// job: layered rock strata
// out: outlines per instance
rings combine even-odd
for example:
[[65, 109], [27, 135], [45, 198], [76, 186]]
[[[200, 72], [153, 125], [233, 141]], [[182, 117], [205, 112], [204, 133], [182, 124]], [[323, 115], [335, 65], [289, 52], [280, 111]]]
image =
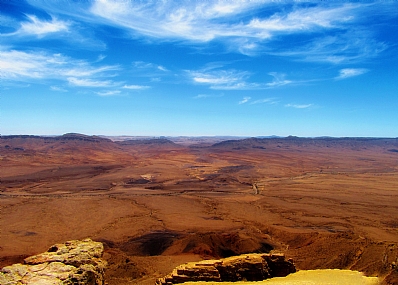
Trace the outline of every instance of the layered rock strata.
[[25, 259], [23, 264], [16, 264], [5, 267], [0, 271], [0, 284], [5, 285], [19, 285], [26, 284], [31, 285], [35, 284], [46, 285], [67, 285], [71, 284], [78, 285], [104, 285], [104, 270], [106, 265], [105, 261], [101, 259], [103, 252], [103, 245], [99, 242], [95, 242], [89, 239], [83, 240], [75, 240], [69, 241], [63, 244], [56, 244], [50, 247], [47, 252], [32, 256]]
[[283, 277], [295, 272], [296, 270], [292, 260], [286, 260], [284, 254], [243, 254], [245, 255], [235, 256], [219, 260], [206, 260], [198, 262], [188, 263], [181, 265], [174, 269], [172, 273], [156, 281], [156, 285], [169, 285], [193, 281], [204, 281], [223, 282], [228, 281], [232, 282], [239, 281], [258, 281], [274, 277]]

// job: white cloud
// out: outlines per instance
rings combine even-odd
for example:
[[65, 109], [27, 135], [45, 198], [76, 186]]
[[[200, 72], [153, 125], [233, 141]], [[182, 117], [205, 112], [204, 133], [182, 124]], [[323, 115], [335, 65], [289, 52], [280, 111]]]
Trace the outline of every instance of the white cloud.
[[287, 13], [276, 13], [266, 18], [253, 18], [246, 22], [240, 21], [230, 21], [235, 17], [254, 10], [261, 6], [267, 6], [267, 1], [193, 1], [175, 2], [171, 1], [155, 2], [137, 2], [116, 0], [109, 1], [101, 0], [93, 3], [90, 11], [95, 15], [109, 21], [114, 24], [148, 36], [159, 38], [171, 38], [198, 41], [209, 41], [216, 38], [239, 37], [250, 39], [264, 40], [273, 37], [275, 33], [305, 32], [315, 28], [331, 28], [352, 20], [351, 12], [361, 5], [344, 4], [339, 7], [320, 6], [308, 8], [296, 8]]
[[121, 88], [132, 90], [140, 90], [149, 89], [150, 87], [151, 86], [139, 85], [125, 85]]
[[96, 92], [96, 94], [98, 94], [100, 96], [113, 96], [118, 95], [122, 92], [119, 90], [114, 90], [110, 91], [104, 91]]
[[351, 30], [333, 35], [324, 36], [313, 38], [308, 44], [295, 47], [288, 46], [287, 48], [282, 47], [278, 50], [271, 51], [267, 52], [272, 55], [292, 57], [302, 61], [317, 62], [325, 62], [333, 64], [341, 64], [360, 61], [364, 59], [378, 56], [382, 52], [387, 49], [387, 44], [376, 41], [372, 38], [372, 34], [368, 31], [359, 29], [355, 30]]
[[240, 24], [232, 26], [215, 22], [227, 16], [231, 16], [239, 14], [262, 4], [261, 1], [189, 1], [179, 2], [169, 1], [143, 2], [116, 0], [108, 1], [103, 0], [94, 2], [90, 10], [93, 15], [100, 17], [114, 24], [147, 36], [158, 38], [193, 40], [194, 41], [208, 41], [220, 36], [238, 36], [246, 33], [241, 29], [236, 29]]
[[270, 98], [260, 99], [252, 101], [250, 100], [253, 98], [246, 96], [248, 97], [244, 97], [241, 101], [238, 102], [239, 105], [247, 103], [251, 105], [260, 104], [277, 104], [277, 101], [275, 101], [275, 98]]
[[166, 72], [169, 70], [164, 67], [160, 65], [158, 65], [157, 68], [158, 69], [162, 71]]
[[84, 78], [68, 77], [67, 80], [71, 85], [83, 87], [107, 87], [116, 85], [112, 81], [108, 80], [102, 81], [104, 80], [93, 80], [88, 78]]
[[304, 109], [308, 108], [313, 107], [313, 104], [286, 104], [285, 107], [290, 107], [298, 109]]
[[50, 90], [54, 91], [63, 92], [68, 92], [68, 90], [64, 88], [57, 86], [50, 86]]
[[223, 94], [199, 94], [193, 97], [195, 99], [213, 98], [222, 97], [225, 95]]
[[[0, 77], [4, 79], [15, 79], [20, 77], [37, 78], [42, 78], [47, 73], [50, 68], [49, 66], [54, 64], [48, 64], [48, 57], [42, 54], [38, 53], [29, 53], [18, 51], [13, 50], [9, 51], [5, 50], [6, 51], [0, 50]], [[55, 54], [52, 58], [56, 57]]]
[[349, 4], [345, 4], [340, 7], [334, 7], [330, 8], [322, 6], [307, 8], [299, 8], [287, 14], [277, 13], [266, 19], [260, 19], [256, 18], [250, 21], [248, 27], [258, 31], [258, 35], [262, 35], [264, 38], [269, 37], [276, 32], [282, 33], [301, 32], [307, 32], [313, 29], [326, 28], [331, 28], [342, 23], [348, 22], [353, 19], [351, 12], [360, 5]]
[[134, 67], [140, 69], [150, 69], [159, 70], [165, 72], [170, 71], [167, 68], [161, 65], [156, 65], [158, 64], [148, 62], [140, 61], [137, 61], [133, 62]]
[[152, 63], [150, 63], [142, 61], [136, 61], [134, 62], [133, 63], [134, 67], [137, 68], [143, 69], [144, 68], [154, 68], [155, 65]]
[[192, 98], [197, 99], [207, 98], [211, 97], [211, 95], [205, 94], [199, 94], [195, 96]]
[[239, 101], [238, 105], [239, 104], [244, 104], [250, 101], [251, 99], [251, 97], [244, 97], [243, 100]]
[[334, 79], [344, 79], [361, 75], [369, 71], [367, 70], [369, 69], [359, 68], [344, 68], [346, 69], [342, 69], [338, 72], [341, 74]]
[[273, 81], [269, 83], [266, 83], [266, 86], [270, 88], [273, 88], [282, 86], [294, 83], [294, 82], [290, 80], [286, 80], [285, 77], [286, 75], [282, 73], [274, 72], [270, 72], [269, 75], [273, 76]]
[[213, 67], [217, 68], [213, 70], [211, 66], [198, 71], [188, 71], [188, 75], [194, 83], [200, 84], [204, 84], [209, 85], [210, 89], [221, 90], [253, 90], [268, 89], [275, 88], [287, 85], [293, 85], [302, 84], [309, 81], [294, 81], [285, 79], [286, 75], [282, 73], [274, 72], [269, 73], [273, 78], [272, 82], [265, 83], [249, 82], [250, 73], [246, 71], [242, 71], [231, 69], [228, 70], [216, 69], [220, 66]]
[[0, 76], [3, 80], [20, 81], [32, 81], [43, 82], [43, 80], [53, 79], [62, 80], [76, 86], [97, 87], [113, 86], [119, 84], [110, 80], [103, 80], [104, 77], [113, 77], [115, 74], [109, 74], [110, 71], [118, 70], [119, 66], [94, 66], [86, 61], [78, 60], [59, 54], [49, 54], [42, 52], [9, 50], [0, 48]]
[[[382, 16], [394, 15], [393, 8], [376, 9], [374, 4], [361, 2], [351, 3], [347, 2], [335, 3], [324, 1], [309, 4], [300, 1], [292, 3], [282, 1], [277, 5], [272, 1], [265, 0], [229, 1], [224, 0], [204, 1], [191, 0], [181, 1], [147, 1], [113, 0], [81, 1], [68, 6], [67, 0], [54, 1], [38, 0], [28, 0], [31, 4], [40, 8], [52, 15], [64, 14], [75, 19], [73, 26], [82, 20], [91, 24], [108, 25], [124, 29], [135, 37], [139, 36], [168, 41], [184, 41], [199, 44], [214, 40], [223, 42], [228, 51], [237, 52], [250, 56], [254, 56], [260, 53], [294, 57], [298, 60], [317, 61], [339, 64], [355, 60], [359, 61], [377, 55], [387, 48], [387, 43], [378, 42], [371, 33], [372, 27], [366, 25], [364, 20], [367, 15], [377, 13]], [[300, 34], [305, 35], [305, 40], [282, 46], [280, 43], [285, 41], [283, 37]], [[366, 37], [362, 36], [362, 31], [370, 31]], [[57, 23], [58, 19], [53, 19], [47, 23]], [[331, 30], [333, 35], [324, 37]], [[77, 31], [73, 29], [68, 29], [76, 35]], [[97, 42], [91, 44], [99, 46]], [[379, 12], [385, 10], [390, 12]]]
[[[249, 1], [228, 1], [224, 0], [204, 1], [191, 0], [181, 1], [146, 1], [112, 0], [85, 1], [75, 5], [62, 5], [42, 0], [31, 0], [34, 5], [54, 14], [63, 13], [69, 16], [74, 16], [77, 20], [92, 23], [119, 27], [136, 36], [150, 37], [153, 39], [183, 41], [200, 44], [215, 40], [223, 42], [228, 50], [251, 56], [261, 53], [295, 57], [300, 60], [336, 63], [343, 63], [350, 60], [361, 59], [376, 55], [386, 49], [386, 44], [378, 42], [369, 34], [366, 38], [362, 37], [361, 32], [370, 30], [369, 26], [361, 26], [364, 16], [377, 10], [368, 3], [334, 3], [322, 2], [309, 4], [305, 2], [282, 2], [277, 6], [271, 1], [263, 0]], [[281, 37], [300, 34], [305, 34], [307, 39], [296, 44], [281, 46], [280, 41]], [[327, 31], [333, 31], [332, 37], [323, 37]], [[326, 44], [332, 38], [335, 43]], [[267, 13], [257, 13], [263, 10]], [[362, 31], [356, 34], [358, 30]]]
[[15, 32], [3, 35], [8, 36], [25, 36], [34, 35], [40, 37], [42, 37], [49, 34], [53, 34], [63, 32], [68, 32], [72, 23], [59, 20], [53, 17], [50, 21], [44, 21], [38, 18], [34, 15], [26, 15], [28, 21], [21, 23], [19, 29]]
[[275, 101], [275, 98], [267, 98], [265, 99], [259, 99], [251, 102], [250, 104], [265, 104], [263, 103], [272, 104], [277, 104], [277, 101]]
[[96, 62], [100, 62], [104, 60], [106, 57], [105, 55], [101, 54], [100, 54], [97, 59]]
[[89, 63], [85, 62], [78, 61], [77, 63], [76, 61], [73, 67], [69, 66], [67, 68], [59, 70], [61, 74], [65, 76], [78, 77], [85, 77], [100, 76], [105, 73], [109, 71], [117, 70], [120, 68], [117, 66], [111, 66], [91, 67]]
[[[216, 39], [224, 42], [229, 50], [252, 56], [260, 52], [274, 52], [283, 55], [277, 47], [271, 47], [269, 43], [275, 38], [286, 35], [317, 33], [325, 30], [340, 29], [342, 33], [352, 29], [352, 23], [360, 18], [361, 13], [368, 5], [360, 3], [344, 3], [340, 5], [319, 5], [312, 7], [305, 5], [283, 6], [279, 11], [267, 16], [253, 16], [255, 11], [268, 6], [269, 1], [188, 1], [178, 2], [170, 1], [142, 2], [121, 0], [117, 1], [100, 0], [93, 3], [90, 11], [94, 16], [105, 20], [114, 25], [122, 27], [136, 34], [167, 40], [178, 40], [198, 42], [208, 42]], [[285, 52], [299, 52], [297, 48], [289, 46]], [[318, 39], [314, 38], [308, 41], [316, 43]]]
[[244, 71], [232, 70], [213, 70], [207, 68], [197, 71], [188, 71], [188, 73], [194, 83], [203, 84], [209, 85], [211, 89], [222, 90], [241, 90], [256, 89], [260, 86], [256, 83], [251, 83], [246, 81], [249, 76], [249, 72]]

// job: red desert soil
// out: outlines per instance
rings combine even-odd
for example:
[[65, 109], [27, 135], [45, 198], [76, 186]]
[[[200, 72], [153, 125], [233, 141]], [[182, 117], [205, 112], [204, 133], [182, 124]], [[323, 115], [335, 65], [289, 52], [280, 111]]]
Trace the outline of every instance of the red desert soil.
[[308, 139], [294, 137], [227, 141], [212, 145], [201, 142], [200, 146], [177, 144], [165, 139], [151, 140], [119, 141], [73, 134], [58, 137], [0, 136], [0, 267], [21, 261], [26, 256], [45, 251], [50, 245], [72, 239], [90, 238], [104, 242], [106, 249], [105, 257], [109, 264], [107, 274], [107, 284], [154, 284], [155, 279], [168, 273], [180, 263], [208, 258], [216, 258], [251, 252], [281, 251], [294, 260], [298, 269], [340, 268], [362, 271], [369, 276], [380, 276], [385, 284], [398, 284], [398, 139], [334, 139], [330, 138]]

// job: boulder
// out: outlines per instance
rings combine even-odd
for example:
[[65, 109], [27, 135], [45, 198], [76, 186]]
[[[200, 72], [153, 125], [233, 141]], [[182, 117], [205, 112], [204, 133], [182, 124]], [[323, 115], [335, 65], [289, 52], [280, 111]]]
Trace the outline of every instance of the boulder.
[[170, 274], [156, 281], [156, 285], [169, 285], [187, 282], [207, 281], [220, 282], [228, 281], [232, 282], [239, 281], [258, 281], [274, 277], [284, 277], [291, 273], [296, 272], [295, 266], [291, 260], [286, 260], [284, 254], [244, 254], [239, 256], [235, 256], [218, 260], [206, 260], [198, 262], [187, 263], [179, 266], [173, 270]]
[[48, 251], [25, 259], [23, 264], [16, 264], [5, 267], [0, 271], [0, 284], [5, 285], [19, 285], [23, 284], [50, 285], [65, 285], [69, 284], [84, 285], [104, 285], [104, 271], [107, 263], [101, 259], [103, 251], [103, 245], [99, 242], [95, 242], [90, 239], [84, 240], [77, 240], [69, 241], [63, 244], [57, 244], [50, 247]]

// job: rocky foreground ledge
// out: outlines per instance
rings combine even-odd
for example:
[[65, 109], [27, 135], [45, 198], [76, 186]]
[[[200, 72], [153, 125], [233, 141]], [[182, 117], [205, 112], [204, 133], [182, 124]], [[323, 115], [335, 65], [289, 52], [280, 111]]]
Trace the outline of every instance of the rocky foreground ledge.
[[157, 285], [170, 285], [187, 282], [208, 281], [216, 282], [259, 281], [274, 277], [284, 277], [291, 273], [297, 272], [292, 260], [286, 260], [284, 254], [244, 254], [239, 256], [235, 256], [218, 260], [207, 260], [183, 264], [174, 269], [172, 273], [163, 278], [158, 279], [156, 282]]
[[103, 244], [99, 242], [95, 242], [90, 239], [76, 240], [69, 241], [63, 244], [56, 244], [50, 247], [47, 252], [25, 258], [24, 264], [16, 264], [9, 266], [3, 268], [0, 273], [0, 285], [20, 285], [24, 284], [33, 285], [72, 285], [104, 285], [104, 270], [106, 266], [106, 262], [101, 259], [104, 250]]

